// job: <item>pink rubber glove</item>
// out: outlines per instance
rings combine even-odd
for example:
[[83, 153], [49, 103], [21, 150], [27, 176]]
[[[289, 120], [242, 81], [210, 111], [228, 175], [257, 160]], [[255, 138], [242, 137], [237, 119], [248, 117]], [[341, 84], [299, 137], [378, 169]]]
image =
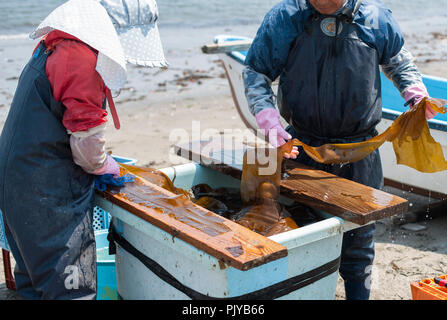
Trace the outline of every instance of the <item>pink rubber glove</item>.
[[[271, 108], [266, 108], [258, 113], [256, 116], [256, 120], [258, 125], [260, 129], [264, 130], [264, 134], [269, 138], [269, 142], [276, 148], [280, 147], [285, 144], [288, 140], [293, 139], [291, 135], [285, 131], [280, 121], [280, 116], [279, 112], [275, 109]], [[290, 158], [297, 159], [298, 151], [297, 147], [293, 147], [292, 153], [283, 155], [286, 158]]]
[[[405, 101], [409, 101], [414, 98], [416, 100], [415, 101], [412, 107], [416, 105], [425, 97], [429, 97], [427, 90], [424, 85], [416, 85], [407, 89], [404, 93], [404, 97]], [[429, 104], [427, 104], [426, 107], [426, 119], [429, 120], [433, 118], [437, 115], [437, 112], [433, 110]]]
[[114, 178], [119, 178], [120, 176], [120, 168], [117, 162], [109, 155], [108, 154], [105, 162], [103, 166], [93, 172], [92, 174], [97, 175], [112, 174]]

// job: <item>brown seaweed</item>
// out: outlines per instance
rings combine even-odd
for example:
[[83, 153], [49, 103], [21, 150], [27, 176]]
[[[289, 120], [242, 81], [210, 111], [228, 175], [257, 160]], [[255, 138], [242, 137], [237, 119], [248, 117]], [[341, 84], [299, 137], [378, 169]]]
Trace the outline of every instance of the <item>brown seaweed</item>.
[[244, 207], [238, 214], [236, 218], [236, 222], [250, 229], [263, 235], [268, 236], [289, 231], [298, 228], [298, 226], [290, 215], [285, 213], [285, 211], [278, 201], [280, 190], [282, 164], [285, 153], [290, 153], [293, 147], [293, 140], [278, 149], [268, 148], [258, 148], [248, 149], [244, 155], [243, 168], [241, 186], [241, 196]]
[[298, 228], [298, 226], [293, 219], [289, 216], [284, 217], [285, 213], [283, 207], [279, 205], [277, 201], [272, 200], [250, 206], [243, 208], [239, 214], [240, 217], [235, 221], [251, 230], [259, 233], [265, 236], [268, 236], [293, 230]]
[[228, 218], [230, 214], [230, 211], [228, 207], [221, 201], [211, 197], [205, 196], [200, 198], [195, 202], [195, 204], [200, 206], [221, 216]]
[[142, 167], [122, 164], [119, 165], [127, 170], [131, 173], [140, 177], [150, 182], [171, 192], [175, 194], [181, 195], [185, 195], [189, 200], [190, 194], [188, 191], [175, 187], [173, 183], [169, 177], [162, 172], [156, 169]]
[[214, 236], [223, 232], [221, 220], [214, 220], [215, 226], [206, 223], [191, 205], [194, 203], [225, 218], [232, 220], [254, 231], [267, 236], [295, 229], [298, 227], [287, 210], [276, 201], [277, 195], [276, 190], [270, 182], [263, 181], [257, 189], [258, 204], [254, 205], [243, 204], [240, 190], [233, 188], [212, 188], [206, 184], [200, 184], [192, 187], [191, 191], [194, 196], [191, 203], [191, 197], [188, 191], [175, 187], [172, 181], [163, 173], [156, 169], [125, 165], [121, 165], [123, 169], [139, 177], [175, 194], [177, 196], [169, 197], [157, 193], [151, 189], [139, 184], [129, 184], [119, 190], [120, 195], [124, 198], [167, 214], [176, 219]]
[[408, 110], [395, 120], [389, 128], [381, 134], [366, 141], [357, 143], [337, 144], [326, 144], [319, 147], [314, 147], [307, 145], [296, 139], [292, 140], [295, 146], [301, 146], [306, 153], [314, 160], [320, 163], [329, 164], [339, 164], [356, 162], [366, 157], [381, 146], [386, 142], [392, 142], [398, 164], [403, 164], [424, 173], [432, 173], [447, 170], [447, 162], [443, 153], [442, 146], [432, 138], [425, 114], [427, 105], [430, 105], [433, 110], [440, 113], [446, 113], [447, 109], [443, 106], [447, 101], [431, 98], [424, 98], [419, 104]]
[[187, 191], [174, 187], [171, 180], [166, 176], [156, 170], [136, 167], [125, 165], [121, 165], [122, 174], [131, 173], [137, 175], [139, 179], [136, 179], [134, 183], [129, 183], [117, 190], [117, 195], [123, 199], [128, 201], [153, 210], [162, 215], [166, 215], [189, 226], [201, 231], [212, 237], [218, 236], [231, 230], [225, 223], [225, 219], [200, 208], [193, 203]]

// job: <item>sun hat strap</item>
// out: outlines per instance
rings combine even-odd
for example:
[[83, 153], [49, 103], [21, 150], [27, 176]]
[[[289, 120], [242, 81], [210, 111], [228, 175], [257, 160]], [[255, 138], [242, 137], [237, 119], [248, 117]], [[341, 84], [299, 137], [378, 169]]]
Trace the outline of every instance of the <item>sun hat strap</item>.
[[[50, 45], [48, 45], [45, 51], [47, 53], [54, 51], [54, 50], [58, 44], [62, 42], [65, 39], [60, 39], [56, 41], [55, 41]], [[45, 41], [45, 38], [42, 40]]]
[[106, 95], [108, 103], [112, 116], [115, 128], [118, 130], [120, 129], [120, 123], [119, 119], [114, 102], [112, 96], [110, 89], [107, 87], [105, 87]]

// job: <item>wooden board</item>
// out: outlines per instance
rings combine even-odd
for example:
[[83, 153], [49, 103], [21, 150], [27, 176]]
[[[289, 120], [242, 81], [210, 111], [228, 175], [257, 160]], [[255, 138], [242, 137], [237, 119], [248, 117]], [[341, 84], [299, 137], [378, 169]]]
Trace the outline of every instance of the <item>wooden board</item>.
[[[299, 202], [360, 225], [361, 225], [408, 211], [408, 201], [399, 197], [319, 170], [315, 170], [287, 159], [285, 163], [285, 177], [281, 183], [281, 194]], [[236, 178], [241, 179], [242, 174], [243, 156], [247, 147], [235, 150], [225, 149], [218, 145], [213, 145], [209, 142], [196, 142], [191, 144], [175, 145], [177, 155]]]
[[[108, 190], [99, 194], [104, 198], [157, 227], [171, 234], [173, 238], [178, 238], [209, 254], [225, 264], [241, 270], [247, 270], [277, 259], [287, 256], [287, 249], [283, 246], [230, 220], [224, 218], [192, 203], [188, 203], [189, 208], [193, 210], [191, 216], [181, 215], [174, 211], [170, 211], [169, 204], [179, 196], [138, 177], [135, 182], [127, 185], [119, 193]], [[168, 206], [161, 204], [155, 199], [144, 195], [153, 194], [169, 198]]]

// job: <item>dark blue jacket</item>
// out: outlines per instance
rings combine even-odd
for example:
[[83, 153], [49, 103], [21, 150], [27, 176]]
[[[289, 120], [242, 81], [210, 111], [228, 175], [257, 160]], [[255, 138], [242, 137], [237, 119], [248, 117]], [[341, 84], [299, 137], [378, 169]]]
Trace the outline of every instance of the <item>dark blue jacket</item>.
[[[246, 67], [243, 74], [248, 102], [252, 113], [256, 114], [265, 108], [275, 108], [274, 95], [270, 87], [272, 81], [288, 73], [287, 66], [292, 58], [291, 53], [292, 48], [297, 44], [297, 39], [304, 36], [306, 25], [316, 12], [307, 0], [286, 0], [279, 3], [268, 12], [256, 35], [245, 61]], [[391, 79], [402, 94], [408, 88], [413, 85], [423, 85], [421, 76], [413, 62], [413, 57], [404, 47], [404, 39], [401, 31], [390, 10], [384, 7], [380, 1], [368, 0], [363, 2], [354, 18], [352, 25], [360, 44], [376, 51], [376, 61], [369, 61], [357, 59], [351, 53], [340, 55], [332, 63], [339, 64], [345, 64], [349, 62], [352, 68], [361, 71], [367, 63], [376, 63], [374, 67], [379, 71], [379, 64], [387, 77]], [[319, 61], [315, 61], [315, 56], [310, 52], [310, 56], [300, 55], [301, 61], [296, 62], [304, 72], [312, 71], [305, 68], [313, 59], [321, 69], [323, 64]], [[348, 0], [346, 7], [353, 8], [357, 0]], [[374, 75], [368, 73], [366, 81], [375, 81]], [[340, 79], [352, 85], [351, 79]], [[315, 41], [319, 46], [319, 40], [318, 35]], [[377, 94], [380, 98], [380, 89]]]

